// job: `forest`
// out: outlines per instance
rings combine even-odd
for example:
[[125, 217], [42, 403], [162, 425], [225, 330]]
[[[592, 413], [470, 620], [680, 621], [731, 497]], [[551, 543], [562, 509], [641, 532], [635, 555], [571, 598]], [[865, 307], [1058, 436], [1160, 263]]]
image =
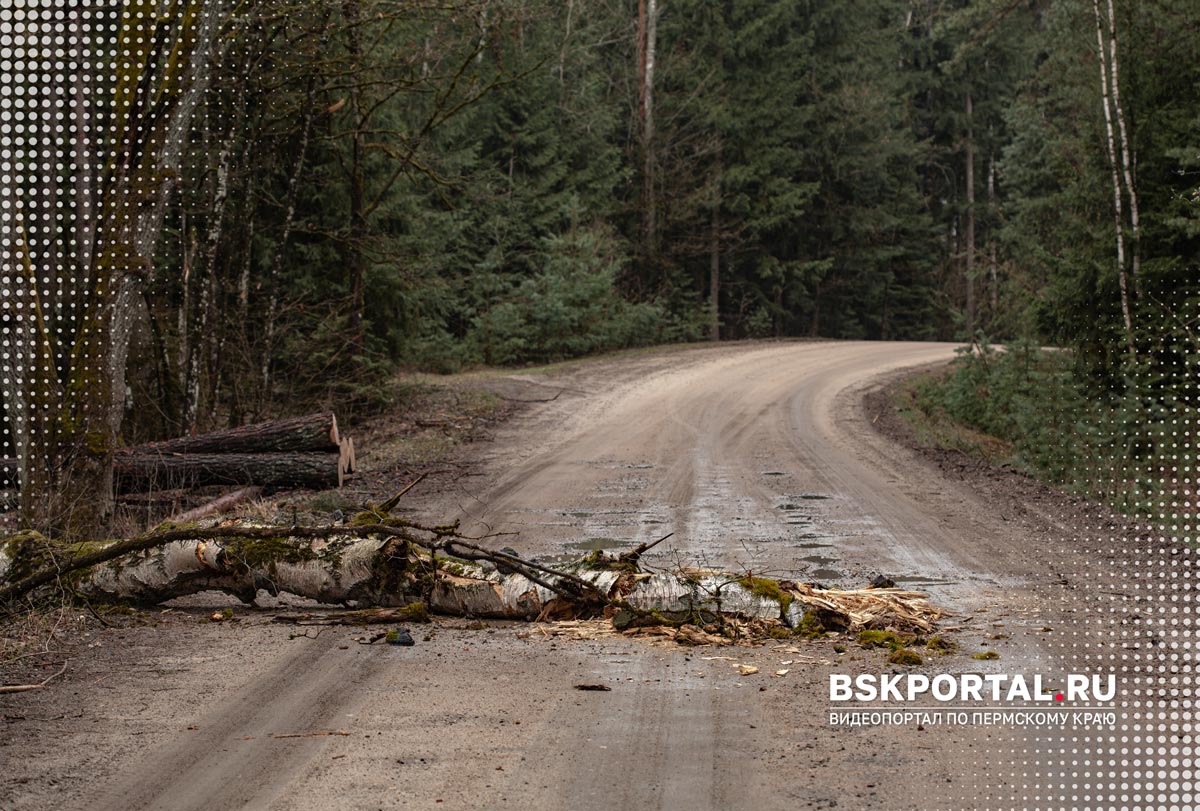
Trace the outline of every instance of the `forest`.
[[[112, 455], [121, 447], [330, 406], [349, 418], [387, 406], [392, 372], [538, 363], [635, 346], [686, 341], [817, 337], [1062, 347], [1060, 382], [1081, 414], [1101, 404], [1120, 427], [1104, 458], [1152, 458], [1163, 415], [1195, 407], [1198, 254], [1200, 250], [1200, 16], [1191, 0], [180, 0], [127, 0], [114, 4], [52, 4], [3, 21], [4, 71], [3, 456], [17, 459], [22, 523], [76, 532], [97, 525], [111, 500]], [[1047, 387], [988, 362], [980, 352], [936, 398], [959, 416], [1004, 437], [1034, 436]]]

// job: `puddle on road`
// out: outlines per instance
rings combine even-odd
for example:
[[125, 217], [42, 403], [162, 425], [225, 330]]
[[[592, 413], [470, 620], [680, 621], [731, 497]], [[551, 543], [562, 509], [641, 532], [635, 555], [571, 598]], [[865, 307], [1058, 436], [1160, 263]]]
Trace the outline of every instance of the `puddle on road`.
[[791, 545], [795, 548], [806, 549], [831, 549], [834, 545], [830, 543], [806, 542], [808, 543], [798, 543]]
[[596, 537], [583, 540], [570, 542], [563, 544], [565, 548], [574, 550], [585, 551], [590, 551], [607, 550], [628, 547], [634, 545], [629, 541], [624, 541], [612, 538], [600, 537]]
[[892, 580], [901, 586], [931, 586], [954, 585], [962, 581], [941, 578], [929, 577], [910, 576], [908, 577], [891, 577]]
[[802, 557], [802, 560], [819, 565], [825, 565], [837, 563], [840, 558], [816, 555]]
[[580, 553], [626, 549], [635, 545], [633, 541], [623, 540], [607, 537], [594, 537], [576, 541], [566, 542], [560, 545], [564, 551], [559, 553], [538, 556], [534, 558], [535, 562], [552, 566], [573, 563], [577, 563], [581, 557]]
[[818, 581], [829, 582], [844, 580], [845, 575], [841, 572], [830, 569], [823, 568], [810, 571], [807, 575]]

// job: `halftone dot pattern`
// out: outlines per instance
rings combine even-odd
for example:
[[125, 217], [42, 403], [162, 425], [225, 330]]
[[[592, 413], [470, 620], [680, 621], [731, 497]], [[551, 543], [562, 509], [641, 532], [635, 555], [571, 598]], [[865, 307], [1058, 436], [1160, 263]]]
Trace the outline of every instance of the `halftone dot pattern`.
[[2, 455], [16, 464], [6, 463], [0, 473], [0, 486], [11, 493], [20, 480], [48, 485], [55, 464], [46, 452], [52, 437], [64, 363], [75, 334], [79, 312], [86, 303], [88, 276], [83, 240], [74, 238], [90, 210], [95, 171], [85, 158], [95, 150], [103, 93], [96, 92], [113, 67], [104, 60], [109, 14], [97, 13], [90, 5], [56, 0], [8, 0], [0, 4], [0, 184], [7, 191], [0, 203], [0, 394], [3, 406]]
[[1154, 809], [1181, 811], [1200, 807], [1200, 773], [1195, 765], [1197, 472], [1196, 463], [1197, 390], [1200, 386], [1200, 297], [1184, 289], [1155, 289], [1146, 284], [1141, 312], [1145, 329], [1124, 400], [1112, 403], [1112, 417], [1090, 427], [1078, 440], [1086, 449], [1090, 479], [1072, 484], [1083, 495], [1072, 512], [1049, 516], [1061, 533], [1046, 540], [1044, 564], [1059, 595], [1058, 605], [1045, 605], [1047, 622], [1037, 672], [1051, 676], [1070, 673], [1116, 675], [1115, 724], [996, 729], [962, 789], [948, 798], [947, 808], [980, 808], [1139, 811]]
[[[125, 404], [124, 372], [140, 287], [150, 272], [167, 202], [178, 183], [196, 108], [207, 88], [207, 67], [225, 4], [219, 0], [195, 0], [166, 4], [154, 0], [116, 4], [85, 0], [0, 0], [0, 234], [0, 406], [2, 413], [0, 491], [20, 494], [22, 511], [54, 524], [71, 460], [103, 455], [113, 447]], [[111, 492], [110, 482], [89, 484], [93, 495]], [[88, 488], [74, 488], [74, 497], [87, 499]], [[90, 477], [85, 467], [73, 484]]]

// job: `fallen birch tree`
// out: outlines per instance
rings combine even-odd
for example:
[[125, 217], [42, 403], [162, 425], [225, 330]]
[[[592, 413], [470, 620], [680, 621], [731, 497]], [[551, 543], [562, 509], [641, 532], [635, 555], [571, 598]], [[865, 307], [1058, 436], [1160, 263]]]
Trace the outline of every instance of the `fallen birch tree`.
[[36, 533], [23, 533], [0, 542], [0, 605], [56, 582], [93, 601], [149, 604], [213, 589], [252, 603], [259, 591], [286, 592], [325, 603], [359, 608], [421, 606], [429, 612], [448, 615], [531, 620], [609, 616], [618, 629], [648, 625], [686, 625], [724, 629], [728, 620], [763, 623], [779, 629], [857, 631], [865, 628], [927, 634], [942, 613], [919, 593], [895, 589], [827, 590], [808, 584], [706, 570], [642, 571], [637, 562], [648, 544], [618, 558], [595, 553], [569, 566], [556, 568], [479, 545], [479, 539], [463, 537], [456, 526], [428, 527], [367, 511], [343, 527], [279, 527], [239, 520], [163, 528], [142, 537], [109, 542], [57, 546]]

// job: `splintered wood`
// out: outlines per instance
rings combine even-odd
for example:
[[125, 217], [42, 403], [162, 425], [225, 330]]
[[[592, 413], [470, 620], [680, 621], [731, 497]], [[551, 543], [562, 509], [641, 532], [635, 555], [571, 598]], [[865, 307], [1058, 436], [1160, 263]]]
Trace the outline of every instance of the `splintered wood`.
[[[798, 628], [809, 610], [829, 629], [854, 634], [866, 629], [888, 630], [908, 634], [927, 634], [933, 631], [936, 622], [947, 613], [930, 603], [926, 594], [896, 588], [880, 589], [835, 590], [819, 589], [811, 585], [785, 582], [780, 584], [784, 593], [791, 595], [792, 601], [780, 619], [727, 616], [723, 618], [724, 631], [720, 633], [691, 624], [649, 624], [618, 631], [608, 618], [536, 623], [532, 633], [518, 633], [519, 638], [540, 637], [566, 637], [578, 640], [597, 640], [621, 637], [637, 637], [653, 644], [678, 645], [689, 647], [755, 644], [773, 635], [769, 629]], [[777, 649], [800, 654], [801, 648], [784, 646]], [[828, 663], [824, 660], [796, 661], [803, 664]]]
[[848, 630], [855, 631], [866, 629], [893, 630], [898, 632], [926, 634], [933, 630], [935, 623], [946, 615], [945, 611], [931, 604], [924, 593], [896, 588], [870, 588], [851, 590], [828, 590], [816, 588], [810, 584], [790, 584], [787, 590], [797, 602], [810, 609], [826, 610], [845, 617], [848, 621]]

